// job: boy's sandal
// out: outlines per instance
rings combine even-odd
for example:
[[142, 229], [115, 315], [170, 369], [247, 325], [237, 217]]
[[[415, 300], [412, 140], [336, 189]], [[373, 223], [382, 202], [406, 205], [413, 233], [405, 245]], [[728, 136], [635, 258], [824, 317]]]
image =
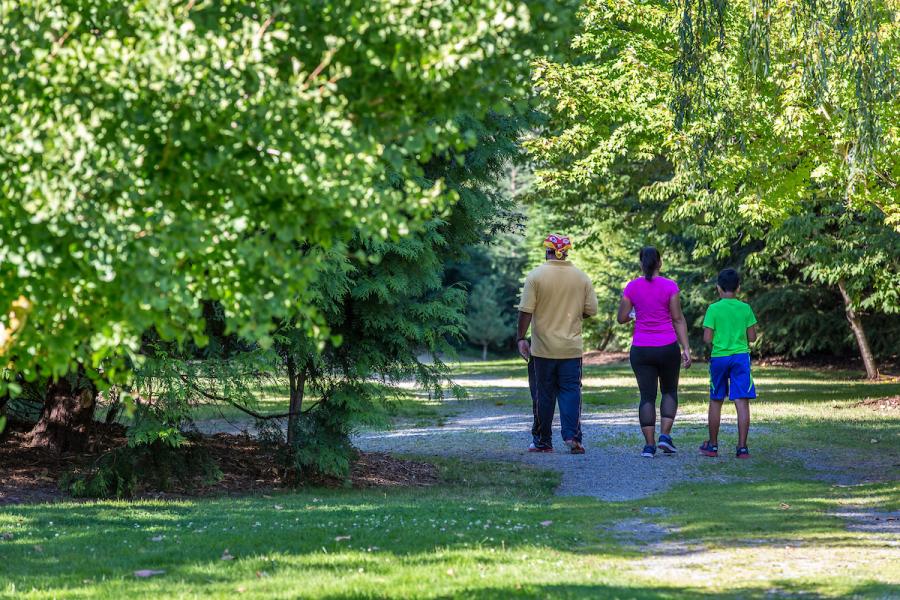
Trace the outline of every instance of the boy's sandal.
[[707, 456], [717, 456], [718, 446], [716, 445], [711, 445], [708, 440], [703, 442], [699, 449], [701, 453]]

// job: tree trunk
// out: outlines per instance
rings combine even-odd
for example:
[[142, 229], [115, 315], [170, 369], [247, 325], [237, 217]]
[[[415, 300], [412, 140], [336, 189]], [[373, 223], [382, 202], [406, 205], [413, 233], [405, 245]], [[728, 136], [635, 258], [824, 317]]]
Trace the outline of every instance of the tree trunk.
[[296, 364], [293, 359], [289, 357], [287, 363], [290, 391], [289, 411], [287, 435], [287, 442], [290, 447], [295, 443], [295, 432], [297, 420], [301, 412], [305, 389], [306, 370], [302, 369], [298, 372]]
[[608, 345], [611, 340], [613, 333], [613, 324], [610, 318], [607, 322], [606, 332], [603, 340], [599, 346], [598, 350], [605, 351]]
[[488, 345], [486, 342], [484, 345], [483, 343], [482, 361], [487, 361]]
[[868, 379], [873, 380], [879, 377], [878, 368], [860, 317], [856, 313], [852, 305], [852, 301], [847, 291], [843, 281], [839, 281], [838, 286], [845, 305], [845, 312], [851, 328], [855, 336], [866, 371]]
[[106, 393], [106, 397], [109, 402], [109, 406], [105, 418], [105, 424], [110, 425], [114, 423], [118, 417], [122, 409], [122, 405], [119, 393], [115, 390], [111, 389]]
[[76, 375], [69, 375], [49, 384], [40, 418], [28, 435], [28, 444], [32, 447], [50, 448], [58, 452], [82, 450], [86, 444], [96, 405], [96, 389], [93, 384]]

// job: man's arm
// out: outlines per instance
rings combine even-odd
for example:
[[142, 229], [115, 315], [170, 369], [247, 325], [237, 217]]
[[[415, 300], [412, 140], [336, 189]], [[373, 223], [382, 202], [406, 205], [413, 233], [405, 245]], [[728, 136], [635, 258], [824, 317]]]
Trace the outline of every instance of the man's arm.
[[598, 311], [598, 301], [590, 280], [587, 280], [586, 285], [586, 289], [585, 300], [583, 309], [582, 318], [586, 319], [597, 315]]
[[[713, 338], [714, 334], [714, 330], [709, 327], [704, 327], [703, 332], [703, 340], [706, 345], [712, 343]], [[749, 329], [748, 331], [748, 340], [749, 338]]]
[[521, 356], [527, 361], [530, 359], [530, 345], [527, 339], [525, 339], [532, 320], [532, 314], [527, 312], [519, 311], [518, 315], [517, 330], [517, 345]]

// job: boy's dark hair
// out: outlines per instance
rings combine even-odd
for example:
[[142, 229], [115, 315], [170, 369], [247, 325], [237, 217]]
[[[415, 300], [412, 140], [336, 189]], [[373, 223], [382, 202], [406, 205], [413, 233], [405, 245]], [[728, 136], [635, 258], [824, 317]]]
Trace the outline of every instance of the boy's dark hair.
[[655, 247], [648, 246], [641, 249], [639, 255], [639, 259], [641, 264], [641, 268], [645, 278], [649, 281], [653, 279], [655, 271], [661, 267], [661, 256], [659, 252]]
[[717, 281], [718, 286], [725, 292], [735, 292], [738, 288], [740, 284], [740, 277], [736, 270], [731, 268], [728, 268], [723, 270], [718, 274]]

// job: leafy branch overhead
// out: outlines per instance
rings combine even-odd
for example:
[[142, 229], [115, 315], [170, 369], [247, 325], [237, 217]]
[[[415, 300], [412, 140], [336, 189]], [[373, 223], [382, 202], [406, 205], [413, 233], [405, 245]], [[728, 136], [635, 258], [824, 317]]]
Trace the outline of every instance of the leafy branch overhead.
[[470, 149], [478, 137], [456, 119], [462, 112], [479, 116], [525, 87], [529, 56], [547, 50], [557, 23], [550, 2], [516, 3], [500, 0], [454, 3], [362, 1], [334, 4], [321, 3], [179, 2], [168, 0], [152, 3], [0, 2], [0, 207], [0, 308], [23, 296], [30, 303], [29, 326], [20, 331], [6, 356], [22, 377], [58, 376], [79, 366], [110, 381], [122, 378], [139, 357], [140, 335], [154, 328], [163, 339], [207, 343], [201, 302], [214, 300], [222, 307], [229, 331], [268, 345], [274, 320], [290, 318], [321, 339], [328, 331], [310, 296], [323, 256], [309, 249], [347, 243], [354, 234], [389, 240], [446, 213], [457, 197], [438, 179], [425, 178], [423, 168], [432, 157]]

